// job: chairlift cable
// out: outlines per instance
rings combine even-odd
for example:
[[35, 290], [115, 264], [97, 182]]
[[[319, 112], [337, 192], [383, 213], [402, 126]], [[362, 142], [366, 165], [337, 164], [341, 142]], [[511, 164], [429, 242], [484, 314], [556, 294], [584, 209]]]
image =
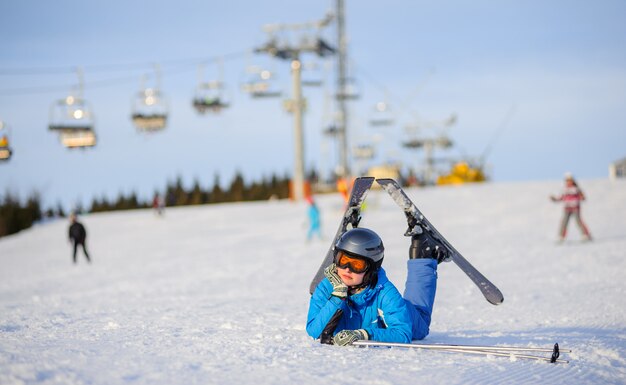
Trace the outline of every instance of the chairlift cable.
[[[64, 85], [35, 86], [7, 89], [0, 89], [0, 95], [7, 95], [9, 96], [18, 95], [60, 92], [68, 89], [68, 84]], [[84, 88], [91, 89], [112, 86], [133, 82], [136, 82], [136, 75], [128, 76], [106, 79], [85, 82]], [[171, 75], [183, 73], [192, 70], [197, 64], [197, 62], [193, 64], [189, 63], [184, 67], [179, 68], [175, 70], [169, 70], [166, 75]], [[71, 70], [75, 73], [75, 67]], [[164, 76], [163, 71], [160, 76]], [[151, 66], [155, 66], [153, 62]]]
[[514, 114], [516, 109], [516, 105], [512, 104], [501, 122], [499, 126], [494, 132], [488, 144], [482, 154], [480, 158], [479, 158], [482, 164], [491, 151], [496, 141], [505, 130]]
[[418, 93], [424, 86], [432, 75], [434, 71], [430, 70], [428, 74], [415, 89], [412, 94], [401, 103], [396, 103], [402, 99], [401, 98], [389, 91], [389, 89], [377, 81], [362, 66], [351, 60], [351, 64], [356, 68], [358, 68], [358, 72], [365, 76], [362, 77], [376, 87], [381, 92], [386, 93], [397, 108], [397, 111], [406, 113], [412, 116], [413, 120], [419, 121], [421, 120], [420, 115], [408, 106]]
[[[20, 75], [36, 75], [59, 74], [67, 74], [75, 72], [77, 66], [60, 66], [58, 67], [41, 67], [19, 68], [0, 68], [0, 76], [5, 75], [11, 76]], [[105, 72], [126, 71], [134, 69], [140, 69], [154, 66], [155, 60], [147, 62], [123, 63], [84, 65], [80, 67], [88, 72]], [[210, 63], [220, 59], [229, 60], [238, 58], [245, 54], [245, 52], [235, 52], [224, 55], [218, 55], [210, 57], [205, 57], [181, 59], [174, 59], [157, 61], [163, 66], [174, 65], [196, 65], [199, 63]]]

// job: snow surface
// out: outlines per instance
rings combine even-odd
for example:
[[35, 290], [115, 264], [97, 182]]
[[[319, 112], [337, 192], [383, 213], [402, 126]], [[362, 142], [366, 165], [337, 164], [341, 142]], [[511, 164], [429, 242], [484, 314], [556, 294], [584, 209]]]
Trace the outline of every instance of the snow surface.
[[[0, 384], [393, 384], [444, 383], [449, 384], [562, 383], [573, 384], [626, 383], [626, 181], [588, 180], [580, 183], [588, 198], [582, 214], [595, 238], [594, 243], [581, 243], [578, 228], [570, 223], [570, 240], [559, 246], [555, 241], [562, 208], [547, 198], [561, 189], [562, 181], [484, 184], [441, 188], [411, 189], [407, 191], [429, 219], [472, 263], [501, 289], [506, 299], [501, 306], [492, 306], [452, 262], [441, 265], [431, 333], [424, 343], [480, 344], [549, 347], [558, 341], [561, 347], [572, 349], [569, 365], [419, 350], [325, 346], [311, 339], [305, 331], [309, 283], [326, 251], [342, 212], [338, 194], [318, 196], [326, 239], [306, 243], [306, 205], [281, 201], [170, 208], [162, 218], [147, 210], [87, 215], [81, 218], [88, 231], [88, 246], [95, 263], [88, 265], [79, 251], [79, 265], [72, 266], [66, 221], [49, 222], [0, 240]], [[402, 236], [406, 226], [402, 212], [382, 191], [371, 191], [361, 225], [379, 231], [387, 247], [384, 265], [391, 279], [402, 291], [409, 240]]]

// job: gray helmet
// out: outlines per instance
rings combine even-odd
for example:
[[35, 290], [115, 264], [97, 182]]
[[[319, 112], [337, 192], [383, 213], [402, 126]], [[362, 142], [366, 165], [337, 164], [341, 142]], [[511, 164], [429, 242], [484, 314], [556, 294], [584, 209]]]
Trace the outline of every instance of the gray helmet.
[[344, 233], [337, 242], [335, 246], [335, 250], [340, 250], [353, 255], [359, 256], [370, 261], [379, 266], [384, 256], [384, 246], [380, 237], [374, 231], [364, 228], [355, 228]]

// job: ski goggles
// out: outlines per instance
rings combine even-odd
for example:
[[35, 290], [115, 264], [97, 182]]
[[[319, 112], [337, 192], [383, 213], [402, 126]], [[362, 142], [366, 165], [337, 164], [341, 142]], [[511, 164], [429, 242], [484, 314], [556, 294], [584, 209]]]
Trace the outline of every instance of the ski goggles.
[[363, 259], [351, 256], [346, 253], [342, 251], [338, 251], [335, 258], [335, 263], [337, 267], [343, 269], [348, 268], [354, 273], [358, 274], [363, 273], [367, 271], [369, 267], [369, 262]]

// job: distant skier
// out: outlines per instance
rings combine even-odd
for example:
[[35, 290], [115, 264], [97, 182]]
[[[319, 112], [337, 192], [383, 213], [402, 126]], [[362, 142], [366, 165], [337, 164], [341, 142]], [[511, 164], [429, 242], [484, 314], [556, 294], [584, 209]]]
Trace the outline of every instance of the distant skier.
[[322, 239], [321, 228], [320, 210], [313, 198], [314, 197], [309, 196], [306, 198], [308, 205], [308, 210], [309, 228], [307, 234], [307, 241], [313, 240], [312, 239], [315, 234], [320, 239]]
[[76, 215], [73, 212], [70, 216], [70, 220], [71, 224], [69, 228], [69, 238], [73, 245], [73, 263], [76, 265], [77, 261], [76, 257], [78, 245], [82, 246], [83, 251], [88, 262], [91, 263], [91, 260], [88, 254], [85, 243], [86, 243], [86, 232], [85, 228], [81, 223], [77, 221]]
[[580, 214], [581, 208], [581, 202], [585, 200], [585, 196], [582, 191], [578, 186], [571, 173], [565, 173], [565, 187], [560, 196], [550, 196], [550, 199], [554, 202], [564, 202], [564, 214], [560, 225], [559, 236], [559, 241], [563, 242], [566, 236], [568, 224], [571, 217], [574, 217], [583, 235], [583, 239], [588, 241], [592, 240], [589, 230], [583, 221]]
[[162, 215], [165, 207], [165, 201], [163, 197], [158, 193], [156, 193], [153, 199], [152, 205], [154, 210], [160, 216]]
[[320, 338], [322, 343], [341, 345], [349, 345], [358, 340], [371, 340], [389, 342], [407, 343], [415, 339], [422, 339], [428, 336], [436, 289], [437, 267], [440, 262], [449, 260], [449, 256], [445, 248], [426, 232], [413, 236], [409, 250], [408, 270], [404, 296], [401, 296], [397, 289], [388, 279], [384, 270], [381, 266], [384, 255], [384, 246], [380, 237], [374, 232], [365, 228], [354, 228], [343, 234], [336, 243], [334, 262], [325, 269], [325, 278], [319, 283], [310, 300], [306, 330], [308, 334], [314, 338]]

